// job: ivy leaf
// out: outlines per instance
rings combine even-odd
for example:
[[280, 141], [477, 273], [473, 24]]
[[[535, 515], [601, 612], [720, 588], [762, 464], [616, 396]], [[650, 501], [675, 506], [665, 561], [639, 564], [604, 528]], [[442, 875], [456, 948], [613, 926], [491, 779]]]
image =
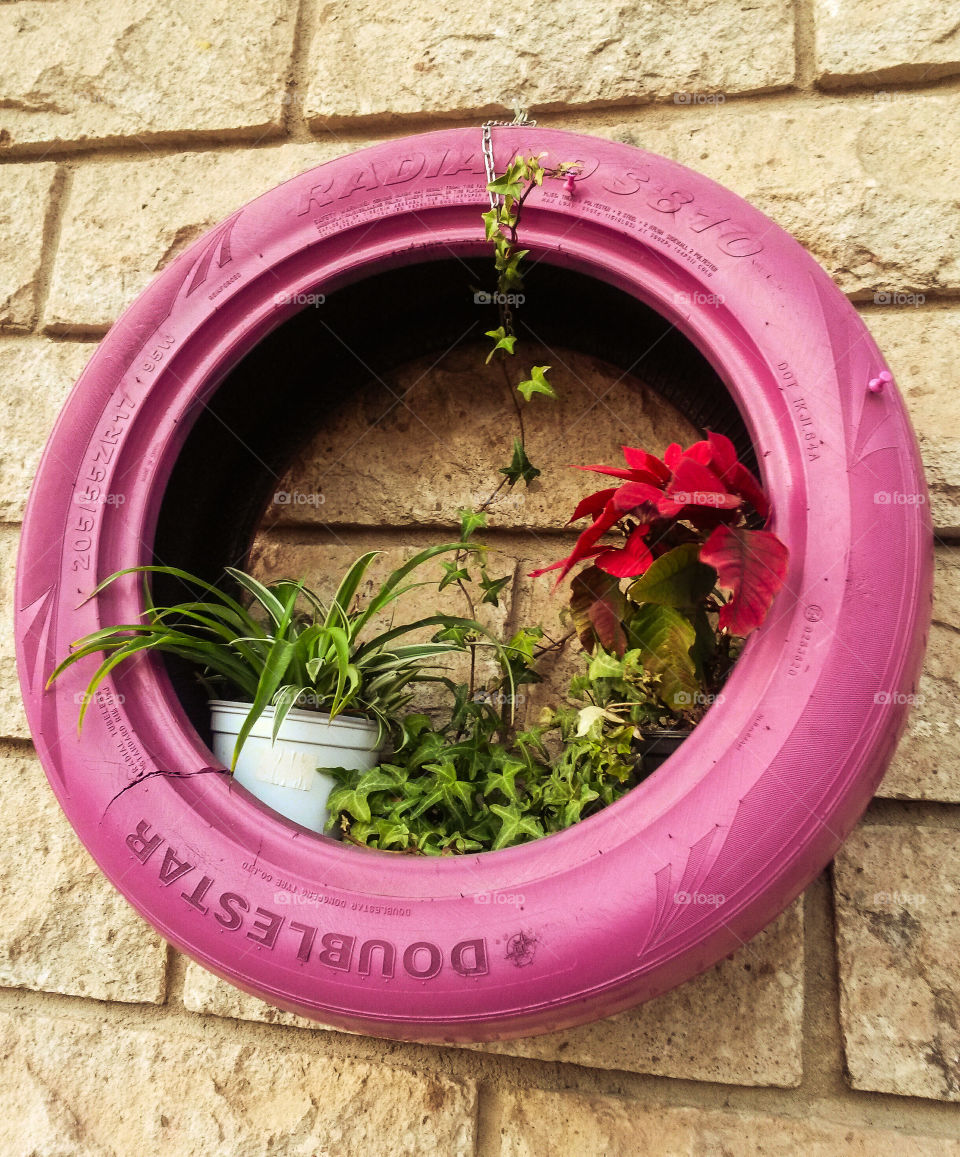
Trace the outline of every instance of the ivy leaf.
[[442, 561], [441, 566], [445, 572], [443, 577], [438, 584], [438, 590], [441, 591], [455, 582], [464, 581], [468, 582], [472, 581], [468, 571], [457, 563], [449, 561]]
[[586, 737], [594, 727], [604, 719], [608, 718], [608, 714], [604, 708], [596, 705], [589, 705], [578, 711], [578, 721], [576, 733], [578, 738]]
[[515, 485], [518, 481], [522, 480], [528, 485], [542, 472], [533, 466], [527, 457], [524, 446], [519, 438], [515, 438], [513, 457], [509, 466], [501, 468], [499, 472], [505, 474], [511, 487]]
[[473, 632], [468, 627], [458, 626], [449, 626], [437, 632], [433, 637], [433, 641], [441, 642], [446, 641], [454, 642], [460, 647], [466, 649], [467, 645], [473, 636]]
[[486, 189], [496, 195], [510, 196], [516, 198], [520, 197], [524, 191], [521, 176], [522, 171], [515, 163], [501, 176], [493, 181], [488, 183]]
[[591, 681], [602, 679], [617, 679], [622, 677], [624, 673], [624, 662], [604, 651], [599, 651], [591, 661], [588, 670], [588, 674]]
[[528, 403], [534, 394], [543, 394], [550, 397], [556, 397], [555, 392], [545, 376], [546, 372], [552, 367], [549, 366], [534, 366], [531, 370], [531, 377], [519, 383], [516, 388]]
[[379, 768], [375, 768], [363, 775], [354, 787], [340, 787], [331, 792], [328, 798], [328, 809], [332, 815], [345, 810], [357, 820], [368, 822], [372, 819], [368, 796], [375, 791], [396, 789], [396, 782], [394, 778]]
[[543, 638], [543, 629], [539, 627], [526, 627], [516, 633], [507, 645], [506, 650], [511, 656], [521, 659], [526, 666], [532, 663], [535, 645]]
[[491, 579], [484, 570], [481, 575], [481, 580], [480, 585], [484, 593], [480, 603], [488, 603], [496, 607], [499, 606], [498, 598], [501, 591], [509, 582], [511, 578], [510, 575], [497, 579]]
[[502, 767], [488, 775], [482, 793], [486, 797], [498, 790], [510, 803], [516, 803], [518, 799], [518, 789], [515, 781], [518, 774], [524, 770], [524, 765], [516, 761], [506, 760]]
[[516, 805], [505, 806], [493, 804], [489, 810], [501, 818], [502, 822], [492, 847], [494, 851], [520, 841], [521, 837], [525, 835], [535, 839], [545, 835], [542, 825], [534, 817], [522, 815]]
[[642, 576], [629, 587], [628, 594], [635, 603], [652, 603], [664, 606], [692, 609], [698, 605], [713, 587], [717, 579], [715, 568], [700, 561], [698, 543], [687, 543], [667, 552], [654, 561]]
[[489, 210], [481, 215], [485, 225], [485, 239], [490, 242], [498, 235], [500, 226], [500, 211], [498, 206]]
[[592, 789], [586, 784], [582, 784], [578, 796], [568, 802], [563, 812], [562, 821], [564, 827], [568, 827], [580, 821], [584, 808], [599, 797], [599, 793]]
[[495, 345], [486, 358], [486, 363], [488, 365], [498, 350], [505, 349], [511, 356], [514, 352], [514, 346], [517, 340], [516, 335], [507, 335], [504, 328], [502, 326], [490, 331], [486, 331], [486, 336], [495, 339]]
[[487, 524], [486, 516], [483, 512], [478, 512], [466, 509], [462, 509], [457, 512], [460, 520], [461, 536], [461, 541], [465, 541], [470, 538], [474, 531], [481, 528], [485, 528]]

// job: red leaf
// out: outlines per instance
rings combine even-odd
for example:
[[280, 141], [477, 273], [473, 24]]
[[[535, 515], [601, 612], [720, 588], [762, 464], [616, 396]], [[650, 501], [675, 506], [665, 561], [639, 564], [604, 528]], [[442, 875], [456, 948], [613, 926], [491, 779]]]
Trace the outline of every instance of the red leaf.
[[659, 509], [664, 516], [677, 518], [686, 507], [706, 507], [725, 510], [734, 509], [741, 504], [738, 496], [729, 494], [723, 483], [712, 470], [691, 458], [683, 457], [674, 470], [672, 479], [668, 486], [666, 497], [660, 500]]
[[710, 466], [723, 478], [726, 471], [730, 469], [737, 461], [737, 452], [732, 442], [728, 437], [708, 430], [707, 434], [711, 452]]
[[595, 518], [600, 514], [607, 503], [618, 490], [614, 487], [596, 492], [583, 499], [577, 506], [570, 518], [568, 524], [587, 515]]
[[710, 464], [712, 457], [712, 451], [709, 442], [705, 441], [695, 442], [683, 452], [683, 458], [692, 460], [705, 466]]
[[595, 565], [606, 573], [619, 577], [633, 577], [644, 573], [654, 560], [644, 540], [644, 536], [650, 527], [640, 526], [630, 533], [623, 548], [606, 550], [595, 558]]
[[772, 532], [717, 526], [700, 550], [700, 560], [718, 571], [718, 585], [732, 592], [730, 600], [720, 611], [719, 626], [738, 636], [745, 636], [761, 625], [776, 594], [782, 586], [786, 575], [789, 553], [787, 548]]
[[622, 479], [626, 481], [632, 481], [660, 485], [661, 481], [653, 471], [642, 469], [626, 469], [618, 467], [612, 467], [600, 464], [592, 465], [572, 465], [571, 468], [598, 473], [608, 476]]
[[630, 482], [620, 487], [614, 492], [612, 501], [617, 510], [623, 513], [628, 512], [638, 507], [648, 505], [656, 506], [663, 496], [662, 491], [658, 488], [645, 483]]
[[681, 446], [677, 443], [671, 443], [666, 449], [663, 456], [664, 463], [671, 469], [674, 469], [681, 458], [683, 452]]
[[655, 456], [637, 448], [622, 446], [622, 451], [628, 466], [634, 469], [648, 471], [656, 476], [660, 481], [665, 482], [669, 479], [670, 471], [666, 464]]
[[764, 520], [768, 517], [770, 509], [769, 501], [759, 483], [752, 473], [738, 461], [724, 473], [724, 480], [730, 490], [742, 496], [756, 511]]

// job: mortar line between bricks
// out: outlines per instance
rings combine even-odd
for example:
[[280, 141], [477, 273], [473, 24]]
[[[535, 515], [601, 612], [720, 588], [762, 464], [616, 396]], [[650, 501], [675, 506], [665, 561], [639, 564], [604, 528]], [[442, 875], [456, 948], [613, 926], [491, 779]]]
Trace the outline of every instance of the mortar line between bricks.
[[42, 231], [41, 259], [38, 271], [38, 284], [31, 333], [39, 335], [50, 291], [54, 266], [63, 226], [64, 212], [72, 182], [72, 176], [68, 168], [58, 164], [51, 186], [49, 200]]
[[502, 1121], [502, 1102], [498, 1089], [488, 1081], [479, 1081], [477, 1088], [477, 1121], [475, 1147], [475, 1157], [500, 1157], [502, 1148], [500, 1132]]
[[793, 0], [796, 83], [798, 90], [805, 92], [815, 92], [816, 60], [816, 45], [814, 7], [813, 0]]
[[848, 1090], [844, 1080], [844, 1052], [839, 1013], [839, 985], [835, 917], [832, 900], [830, 872], [827, 868], [804, 892], [804, 926], [803, 947], [804, 1001], [802, 1021], [802, 1062], [803, 1076], [797, 1092], [804, 1097], [843, 1097]]
[[[573, 106], [533, 105], [527, 110], [542, 128], [563, 128], [567, 120], [574, 119], [579, 123], [571, 131], [590, 132], [590, 121], [608, 122], [615, 116], [638, 119], [651, 113], [667, 114], [667, 128], [686, 121], [696, 121], [706, 115], [716, 115], [716, 105], [706, 106], [674, 101], [672, 93], [633, 103], [599, 103]], [[724, 105], [735, 104], [744, 114], [767, 109], [774, 105], [792, 105], [795, 111], [843, 105], [851, 107], [858, 102], [868, 107], [874, 103], [870, 95], [881, 87], [864, 76], [862, 84], [837, 89], [803, 88], [789, 82], [766, 89], [743, 92], [722, 92]], [[314, 133], [330, 128], [345, 132], [353, 125], [359, 134], [383, 126], [399, 135], [444, 128], [473, 127], [489, 113], [480, 107], [476, 110], [403, 113], [388, 112], [351, 116], [314, 116], [306, 122]], [[911, 83], [889, 83], [883, 91], [905, 89], [919, 97], [960, 93], [960, 78], [955, 74]], [[494, 108], [495, 115], [504, 112]]]
[[285, 92], [288, 102], [284, 115], [284, 124], [291, 141], [309, 142], [317, 139], [311, 132], [303, 111], [309, 81], [308, 52], [315, 29], [317, 16], [316, 7], [311, 0], [299, 0], [295, 21], [293, 45], [287, 86]]
[[[183, 153], [237, 150], [252, 141], [268, 142], [260, 147], [276, 147], [302, 140], [282, 128], [268, 126], [241, 129], [150, 134], [136, 140], [132, 137], [72, 142], [39, 142], [5, 147], [0, 154], [0, 164], [104, 159], [113, 161], [143, 157], [146, 146], [152, 159]], [[349, 117], [303, 119], [309, 133], [302, 141], [316, 140], [328, 128], [347, 144], [368, 139], [373, 129], [378, 138], [387, 140], [419, 132], [461, 127], [475, 128], [485, 114], [482, 109], [401, 114], [388, 112]], [[676, 103], [666, 95], [637, 103], [537, 107], [530, 110], [543, 127], [560, 128], [572, 118], [578, 122], [574, 131], [591, 131], [591, 121], [607, 122], [614, 116], [637, 119], [653, 113], [665, 117], [668, 127], [703, 118], [702, 107]], [[779, 105], [792, 105], [796, 111], [842, 105], [852, 109], [857, 102], [870, 106], [870, 93], [878, 90], [879, 82], [863, 76], [862, 82], [834, 88], [804, 88], [792, 83], [769, 90], [724, 94], [724, 103], [734, 103], [746, 114]], [[960, 94], [960, 77], [956, 74], [930, 79], [888, 82], [883, 91], [900, 90], [913, 92], [917, 97]]]
[[902, 827], [906, 826], [925, 827], [956, 831], [960, 830], [960, 801], [946, 801], [919, 799], [905, 799], [889, 797], [875, 797], [871, 802], [862, 822], [868, 826], [887, 826]]
[[642, 1074], [484, 1052], [448, 1046], [425, 1045], [185, 1011], [173, 1004], [127, 1003], [0, 986], [0, 1013], [18, 1020], [30, 1015], [47, 1019], [70, 1018], [101, 1026], [105, 1032], [134, 1031], [188, 1036], [212, 1044], [235, 1045], [240, 1030], [245, 1044], [321, 1054], [341, 1063], [382, 1064], [399, 1069], [499, 1087], [536, 1089], [551, 1092], [627, 1098], [649, 1109], [680, 1108], [737, 1111], [803, 1120], [816, 1119], [852, 1127], [887, 1126], [933, 1136], [955, 1136], [956, 1104], [850, 1091], [844, 1098], [812, 1099], [801, 1089], [742, 1086]]

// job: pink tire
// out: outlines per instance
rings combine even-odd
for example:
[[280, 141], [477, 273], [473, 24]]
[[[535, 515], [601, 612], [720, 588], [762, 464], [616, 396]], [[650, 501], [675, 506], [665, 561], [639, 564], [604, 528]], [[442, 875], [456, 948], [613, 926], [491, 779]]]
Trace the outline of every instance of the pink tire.
[[[77, 701], [89, 673], [81, 663], [45, 692], [44, 682], [73, 639], [104, 624], [134, 621], [141, 607], [137, 582], [117, 583], [97, 600], [80, 605], [97, 580], [122, 567], [147, 562], [177, 493], [176, 464], [213, 393], [259, 342], [302, 308], [296, 295], [323, 293], [330, 301], [393, 269], [414, 280], [422, 261], [487, 259], [479, 215], [486, 204], [479, 129], [457, 129], [381, 144], [301, 174], [244, 207], [177, 258], [130, 307], [105, 338], [71, 394], [46, 448], [26, 514], [17, 578], [17, 656], [28, 717], [46, 773], [70, 822], [113, 884], [166, 939], [208, 969], [272, 1004], [350, 1030], [423, 1041], [483, 1040], [533, 1034], [595, 1019], [655, 997], [714, 964], [764, 928], [822, 870], [869, 803], [899, 738], [921, 665], [931, 593], [932, 539], [921, 463], [897, 389], [868, 390], [885, 363], [858, 316], [814, 260], [786, 233], [736, 195], [678, 164], [624, 145], [548, 129], [494, 130], [498, 170], [518, 149], [585, 163], [574, 196], [547, 187], [530, 200], [523, 238], [545, 270], [606, 286], [657, 311], [690, 340], [725, 386], [750, 440], [792, 560], [786, 586], [703, 724], [661, 770], [621, 801], [574, 828], [526, 846], [466, 857], [420, 860], [346, 847], [283, 822], [224, 774], [191, 722], [162, 663], [150, 659], [119, 672], [92, 706], [81, 738], [76, 735]], [[370, 316], [364, 356], [375, 357], [383, 317]], [[258, 514], [250, 507], [239, 520], [248, 537]]]

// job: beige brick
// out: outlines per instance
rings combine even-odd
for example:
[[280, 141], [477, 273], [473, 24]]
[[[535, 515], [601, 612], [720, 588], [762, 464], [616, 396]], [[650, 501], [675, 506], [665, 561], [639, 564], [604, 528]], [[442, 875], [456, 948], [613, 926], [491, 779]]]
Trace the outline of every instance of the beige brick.
[[5, 434], [0, 447], [0, 521], [19, 522], [45, 445], [64, 400], [93, 352], [91, 345], [24, 338], [0, 342], [0, 424]]
[[933, 618], [923, 672], [917, 690], [917, 700], [911, 707], [908, 724], [891, 765], [878, 790], [879, 796], [960, 802], [960, 659], [960, 549], [940, 547], [936, 550]]
[[[801, 1044], [803, 992], [802, 901], [798, 900], [786, 913], [730, 959], [670, 993], [629, 1012], [568, 1031], [492, 1044], [469, 1046], [482, 1051], [602, 1069], [613, 1069], [729, 1084], [796, 1086], [802, 1077]], [[326, 1031], [328, 1026], [286, 1012], [248, 995], [192, 963], [188, 965], [183, 999], [187, 1009], [204, 1014]]]
[[303, 1028], [321, 1028], [326, 1030], [330, 1027], [275, 1007], [237, 988], [209, 972], [193, 961], [188, 961], [185, 972], [183, 999], [185, 1007], [192, 1012], [240, 1020], [252, 1021]]
[[[300, 523], [402, 526], [456, 524], [458, 508], [473, 508], [490, 496], [502, 478], [497, 471], [511, 459], [516, 420], [500, 367], [483, 364], [490, 344], [473, 342], [455, 347], [438, 364], [436, 357], [422, 357], [373, 383], [337, 411], [300, 454], [277, 491], [292, 498], [277, 516]], [[621, 447], [624, 443], [660, 453], [671, 440], [694, 441], [699, 436], [689, 422], [644, 383], [597, 358], [527, 341], [518, 343], [515, 382], [526, 376], [531, 365], [548, 365], [557, 400], [535, 395], [529, 404], [522, 402], [528, 456], [543, 473], [531, 483], [503, 489], [489, 511], [490, 528], [561, 529], [581, 497], [614, 482], [567, 467], [571, 464], [606, 463], [623, 466]], [[553, 562], [555, 543], [545, 538], [541, 551]]]
[[16, 567], [16, 557], [19, 535], [17, 528], [7, 525], [0, 525], [0, 738], [29, 738], [30, 734], [23, 706], [17, 673], [14, 644], [14, 587]]
[[803, 952], [802, 898], [758, 936], [716, 967], [667, 994], [626, 1013], [568, 1031], [478, 1047], [486, 1051], [597, 1068], [623, 1070], [726, 1084], [796, 1086], [802, 1078]]
[[853, 1088], [960, 1102], [960, 1010], [957, 993], [960, 982], [960, 833], [952, 830], [870, 824], [859, 827], [842, 847], [835, 861], [835, 891], [841, 991], [841, 1017], [849, 1076]]
[[310, 143], [255, 149], [203, 152], [81, 166], [74, 177], [67, 202], [44, 322], [49, 329], [103, 332], [166, 264], [200, 235], [235, 209], [284, 180], [319, 163], [352, 150], [334, 137]]
[[279, 132], [282, 122], [286, 77], [292, 54], [296, 8], [295, 0], [282, 0], [270, 6], [239, 5], [228, 0], [211, 0], [202, 6], [187, 2], [159, 3], [154, 0], [78, 0], [66, 5], [27, 1], [0, 7], [0, 42], [6, 46], [0, 66], [0, 87], [6, 99], [0, 114], [0, 144], [9, 147], [40, 144], [65, 145], [128, 139], [134, 144], [168, 134], [264, 135]]
[[[0, 328], [25, 329], [30, 327], [35, 317], [42, 253], [44, 224], [55, 177], [56, 166], [49, 163], [31, 165], [0, 165], [0, 237], [4, 238], [0, 253]], [[0, 124], [4, 110], [0, 109]]]
[[[695, 0], [680, 19], [672, 9], [621, 7], [604, 0], [586, 8], [565, 4], [545, 6], [526, 0], [491, 13], [464, 0], [419, 10], [414, 21], [404, 5], [355, 1], [323, 9], [306, 58], [310, 80], [305, 107], [308, 116], [341, 119], [429, 113], [458, 114], [484, 111], [499, 117], [518, 93], [530, 108], [638, 103], [679, 91], [761, 92], [791, 85], [794, 77], [793, 19], [791, 10], [772, 0], [763, 0], [749, 8], [735, 0]], [[749, 20], [751, 35], [743, 35], [743, 20]]]
[[892, 7], [882, 0], [815, 0], [813, 7], [815, 26], [816, 75], [821, 86], [830, 87], [852, 84], [867, 85], [880, 89], [878, 97], [895, 100], [898, 94], [882, 90], [881, 86], [903, 81], [918, 82], [929, 81], [960, 72], [960, 29], [955, 8], [930, 0], [907, 0]]
[[38, 760], [25, 745], [0, 744], [0, 923], [0, 984], [111, 1001], [163, 1003], [165, 999], [167, 946], [108, 882], [71, 829], [50, 788]]
[[735, 101], [678, 117], [590, 124], [586, 131], [612, 137], [673, 158], [722, 183], [758, 207], [806, 246], [846, 293], [863, 295], [956, 288], [960, 283], [960, 254], [945, 240], [960, 231], [960, 205], [952, 194], [960, 177], [960, 153], [940, 138], [935, 126], [951, 124], [960, 116], [960, 94], [915, 96], [892, 102], [860, 97], [843, 101], [788, 101], [748, 113]]
[[953, 1157], [960, 1152], [960, 1142], [947, 1136], [919, 1136], [896, 1129], [855, 1126], [811, 1116], [776, 1116], [766, 1114], [664, 1106], [609, 1096], [523, 1089], [504, 1093], [501, 1098], [500, 1157], [621, 1157], [644, 1153], [668, 1155], [672, 1157], [781, 1157], [839, 1157]]
[[4, 1153], [54, 1157], [161, 1152], [174, 1157], [285, 1157], [332, 1154], [394, 1154], [412, 1157], [472, 1157], [475, 1151], [476, 1092], [473, 1083], [376, 1064], [334, 1060], [293, 1048], [275, 1049], [250, 1041], [205, 1040], [177, 1030], [169, 1021], [143, 1030], [66, 1017], [0, 1017], [3, 1100], [0, 1147]]
[[960, 434], [958, 430], [958, 398], [960, 379], [956, 351], [960, 343], [960, 309], [940, 308], [925, 303], [920, 305], [904, 305], [864, 311], [863, 318], [893, 371], [917, 434], [928, 478], [934, 527], [939, 534], [960, 535]]

